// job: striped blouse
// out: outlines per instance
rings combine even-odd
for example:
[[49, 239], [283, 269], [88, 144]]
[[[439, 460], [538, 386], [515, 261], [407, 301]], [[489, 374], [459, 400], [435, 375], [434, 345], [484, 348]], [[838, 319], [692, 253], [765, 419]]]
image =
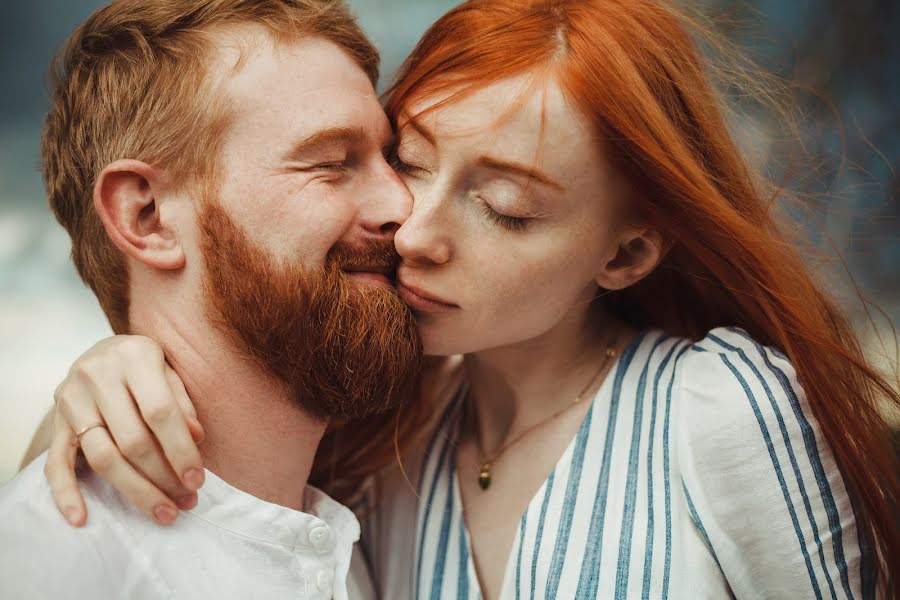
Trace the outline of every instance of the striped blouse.
[[[875, 576], [871, 554], [857, 530], [853, 510], [840, 473], [814, 419], [791, 364], [781, 352], [758, 345], [743, 330], [719, 328], [697, 343], [653, 331], [639, 335], [621, 355], [598, 391], [579, 430], [523, 513], [506, 567], [501, 599], [690, 598], [875, 598]], [[454, 442], [461, 412], [460, 393], [447, 406], [425, 448], [405, 464], [410, 482], [398, 470], [385, 473], [378, 481], [363, 532], [364, 545], [381, 599], [387, 600], [420, 599], [480, 599], [457, 480]]]

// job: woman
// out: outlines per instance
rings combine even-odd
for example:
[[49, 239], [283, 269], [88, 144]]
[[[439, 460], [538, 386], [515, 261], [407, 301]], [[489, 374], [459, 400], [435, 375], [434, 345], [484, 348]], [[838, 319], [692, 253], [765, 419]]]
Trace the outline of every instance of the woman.
[[[397, 274], [398, 291], [414, 311], [429, 355], [463, 355], [425, 375], [424, 400], [378, 420], [335, 427], [321, 451], [315, 478], [330, 491], [347, 499], [367, 483], [359, 505], [370, 559], [384, 598], [829, 597], [873, 597], [879, 552], [883, 594], [897, 593], [885, 577], [900, 555], [900, 542], [890, 509], [900, 489], [876, 401], [883, 396], [898, 404], [898, 396], [866, 363], [846, 319], [813, 280], [775, 225], [764, 193], [734, 144], [684, 20], [658, 2], [646, 0], [491, 0], [465, 3], [439, 20], [413, 50], [385, 107], [398, 131], [397, 167], [415, 197], [414, 211], [395, 236], [404, 261]], [[56, 451], [50, 469], [61, 507], [76, 493], [63, 451]], [[119, 382], [148, 365], [118, 365], [115, 340], [91, 352]], [[97, 409], [87, 394], [73, 391], [59, 399], [70, 422]], [[139, 422], [138, 406], [104, 400], [122, 392], [100, 386], [99, 408]], [[60, 417], [54, 445], [64, 448], [73, 434]], [[386, 465], [392, 452], [396, 436], [404, 469]], [[162, 474], [154, 480], [165, 490], [179, 488]], [[126, 493], [136, 482], [112, 481]]]

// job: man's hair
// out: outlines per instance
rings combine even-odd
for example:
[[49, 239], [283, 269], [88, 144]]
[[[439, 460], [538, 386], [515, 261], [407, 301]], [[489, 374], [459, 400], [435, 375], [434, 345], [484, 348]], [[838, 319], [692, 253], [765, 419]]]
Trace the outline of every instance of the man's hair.
[[51, 208], [72, 239], [72, 257], [80, 276], [94, 291], [115, 333], [128, 332], [128, 275], [124, 255], [111, 243], [93, 206], [93, 191], [97, 178], [105, 166], [118, 159], [137, 159], [164, 170], [168, 182], [181, 187], [210, 179], [219, 157], [219, 143], [228, 118], [227, 102], [215, 90], [207, 73], [214, 32], [228, 27], [246, 25], [261, 27], [278, 42], [317, 36], [339, 45], [366, 73], [374, 85], [378, 77], [379, 55], [342, 0], [118, 0], [96, 11], [73, 32], [51, 65], [51, 104], [45, 123], [42, 142], [43, 173]]

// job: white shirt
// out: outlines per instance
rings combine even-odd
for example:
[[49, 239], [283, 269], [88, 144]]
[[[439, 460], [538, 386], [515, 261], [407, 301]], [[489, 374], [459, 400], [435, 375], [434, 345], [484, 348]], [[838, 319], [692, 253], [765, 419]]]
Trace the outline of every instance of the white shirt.
[[[522, 515], [505, 570], [500, 597], [504, 600], [575, 598], [582, 600], [622, 598], [681, 599], [715, 598], [866, 599], [874, 597], [874, 558], [858, 536], [854, 513], [841, 475], [818, 427], [791, 363], [777, 350], [760, 346], [742, 330], [719, 328], [697, 343], [652, 330], [636, 338], [620, 357], [601, 386], [580, 429]], [[404, 464], [413, 486], [395, 469], [375, 481], [371, 518], [364, 525], [363, 536], [381, 597], [395, 599], [467, 600], [481, 598], [458, 488], [454, 443], [461, 416], [461, 393], [453, 394], [429, 442]]]
[[0, 597], [20, 600], [61, 598], [72, 599], [251, 599], [354, 600], [374, 597], [363, 560], [354, 560], [356, 573], [347, 575], [360, 529], [353, 513], [315, 488], [306, 487], [304, 513], [267, 502], [234, 488], [207, 470], [197, 507], [184, 513], [170, 526], [159, 526], [134, 508], [98, 476], [88, 472], [80, 480], [89, 513], [88, 522], [81, 530], [68, 526], [54, 505], [43, 472], [44, 454], [0, 490]]

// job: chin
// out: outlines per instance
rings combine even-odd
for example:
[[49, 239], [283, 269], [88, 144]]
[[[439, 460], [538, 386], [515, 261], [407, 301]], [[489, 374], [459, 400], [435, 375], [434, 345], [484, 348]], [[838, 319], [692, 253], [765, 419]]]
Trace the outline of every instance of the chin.
[[450, 329], [445, 327], [437, 327], [432, 324], [424, 323], [422, 319], [418, 317], [417, 321], [425, 355], [434, 356], [450, 356], [467, 352], [468, 348], [462, 346], [456, 338], [460, 335], [458, 331], [450, 331]]
[[424, 354], [430, 356], [452, 356], [473, 353], [492, 346], [489, 341], [479, 337], [480, 332], [473, 331], [469, 328], [448, 326], [450, 324], [443, 324], [439, 327], [432, 324], [424, 324], [419, 320], [419, 330], [423, 345]]

